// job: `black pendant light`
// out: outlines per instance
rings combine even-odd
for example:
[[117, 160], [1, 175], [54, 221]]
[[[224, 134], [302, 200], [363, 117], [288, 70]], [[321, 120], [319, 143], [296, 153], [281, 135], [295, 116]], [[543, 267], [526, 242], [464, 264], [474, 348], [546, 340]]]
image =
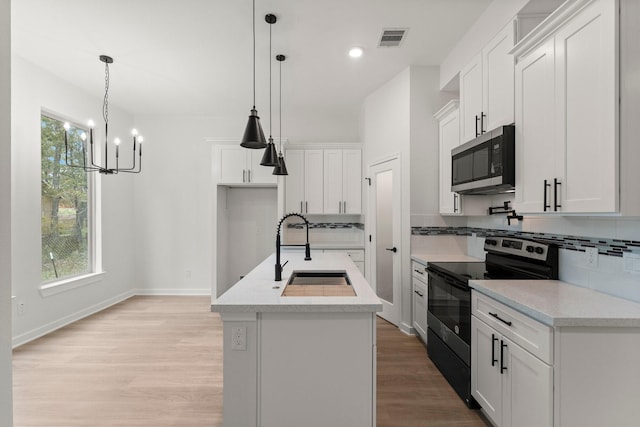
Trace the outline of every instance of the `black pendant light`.
[[266, 141], [260, 122], [255, 105], [255, 92], [256, 94], [255, 85], [256, 80], [255, 73], [255, 0], [253, 0], [253, 105], [243, 137], [240, 145], [245, 148], [260, 149], [267, 147]]
[[269, 86], [269, 131], [270, 135], [268, 141], [268, 143], [260, 163], [263, 166], [276, 166], [278, 162], [278, 158], [274, 142], [272, 136], [272, 69], [271, 48], [272, 44], [271, 42], [272, 38], [271, 34], [272, 24], [276, 23], [277, 19], [275, 15], [271, 14], [267, 14], [265, 17], [265, 21], [269, 24]]
[[276, 57], [280, 64], [280, 71], [279, 102], [280, 117], [279, 136], [279, 146], [278, 161], [272, 173], [274, 175], [279, 175], [284, 176], [288, 175], [288, 173], [282, 151], [282, 62], [287, 58], [283, 55], [279, 54]]

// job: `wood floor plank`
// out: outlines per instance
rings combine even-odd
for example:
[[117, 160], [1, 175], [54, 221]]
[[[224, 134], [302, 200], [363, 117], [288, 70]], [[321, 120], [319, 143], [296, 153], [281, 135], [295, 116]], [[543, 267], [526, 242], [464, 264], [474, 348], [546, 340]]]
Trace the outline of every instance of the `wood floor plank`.
[[[137, 296], [14, 350], [14, 427], [218, 427], [222, 425], [222, 325], [219, 315], [209, 311], [210, 297], [181, 297]], [[488, 425], [477, 411], [468, 410], [428, 358], [424, 346], [417, 338], [407, 336], [385, 321], [378, 318], [378, 356], [377, 407], [378, 427], [404, 427], [439, 426], [482, 427]]]

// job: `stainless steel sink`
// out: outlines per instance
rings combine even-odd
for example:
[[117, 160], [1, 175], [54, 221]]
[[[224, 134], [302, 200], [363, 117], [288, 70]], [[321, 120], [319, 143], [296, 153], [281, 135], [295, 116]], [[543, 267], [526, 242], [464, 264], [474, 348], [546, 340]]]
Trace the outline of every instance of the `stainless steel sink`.
[[356, 294], [352, 286], [346, 271], [342, 270], [297, 270], [292, 273], [281, 296], [355, 296]]
[[297, 270], [292, 273], [286, 285], [346, 285], [350, 286], [351, 283], [345, 270], [319, 270], [315, 271], [311, 270]]

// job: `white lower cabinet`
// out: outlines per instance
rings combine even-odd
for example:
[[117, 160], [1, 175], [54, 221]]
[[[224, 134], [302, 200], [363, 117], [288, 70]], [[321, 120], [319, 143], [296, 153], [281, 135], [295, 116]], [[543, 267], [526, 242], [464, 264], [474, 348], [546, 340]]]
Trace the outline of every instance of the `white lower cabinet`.
[[427, 315], [428, 293], [427, 276], [425, 266], [417, 262], [413, 261], [412, 264], [412, 307], [413, 311], [412, 320], [412, 324], [421, 339], [426, 343], [427, 339]]
[[[546, 349], [550, 331], [548, 327], [540, 324], [538, 329], [530, 327], [533, 320], [506, 308], [500, 309], [500, 304], [474, 292], [471, 341], [472, 375], [471, 385], [473, 396], [482, 407], [484, 412], [496, 426], [525, 426], [540, 427], [553, 425], [553, 367], [532, 354], [516, 342], [522, 341], [537, 348]], [[492, 326], [479, 319], [487, 315], [491, 317]], [[534, 332], [526, 338], [517, 331]], [[540, 339], [540, 344], [536, 343], [536, 338]], [[488, 301], [491, 305], [482, 305]], [[507, 328], [513, 328], [511, 334]], [[544, 349], [541, 354], [548, 354]]]

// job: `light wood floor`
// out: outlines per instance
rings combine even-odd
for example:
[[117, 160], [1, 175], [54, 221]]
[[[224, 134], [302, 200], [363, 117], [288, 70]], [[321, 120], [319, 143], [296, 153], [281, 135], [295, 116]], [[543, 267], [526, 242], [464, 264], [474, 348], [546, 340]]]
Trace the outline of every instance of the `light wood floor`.
[[[108, 426], [137, 427], [217, 427], [222, 425], [222, 327], [219, 315], [209, 312], [209, 297], [135, 297], [14, 350], [14, 427], [104, 427]], [[477, 411], [468, 410], [431, 363], [422, 344], [414, 337], [407, 336], [383, 320], [378, 320], [378, 427], [427, 426], [487, 426]]]

